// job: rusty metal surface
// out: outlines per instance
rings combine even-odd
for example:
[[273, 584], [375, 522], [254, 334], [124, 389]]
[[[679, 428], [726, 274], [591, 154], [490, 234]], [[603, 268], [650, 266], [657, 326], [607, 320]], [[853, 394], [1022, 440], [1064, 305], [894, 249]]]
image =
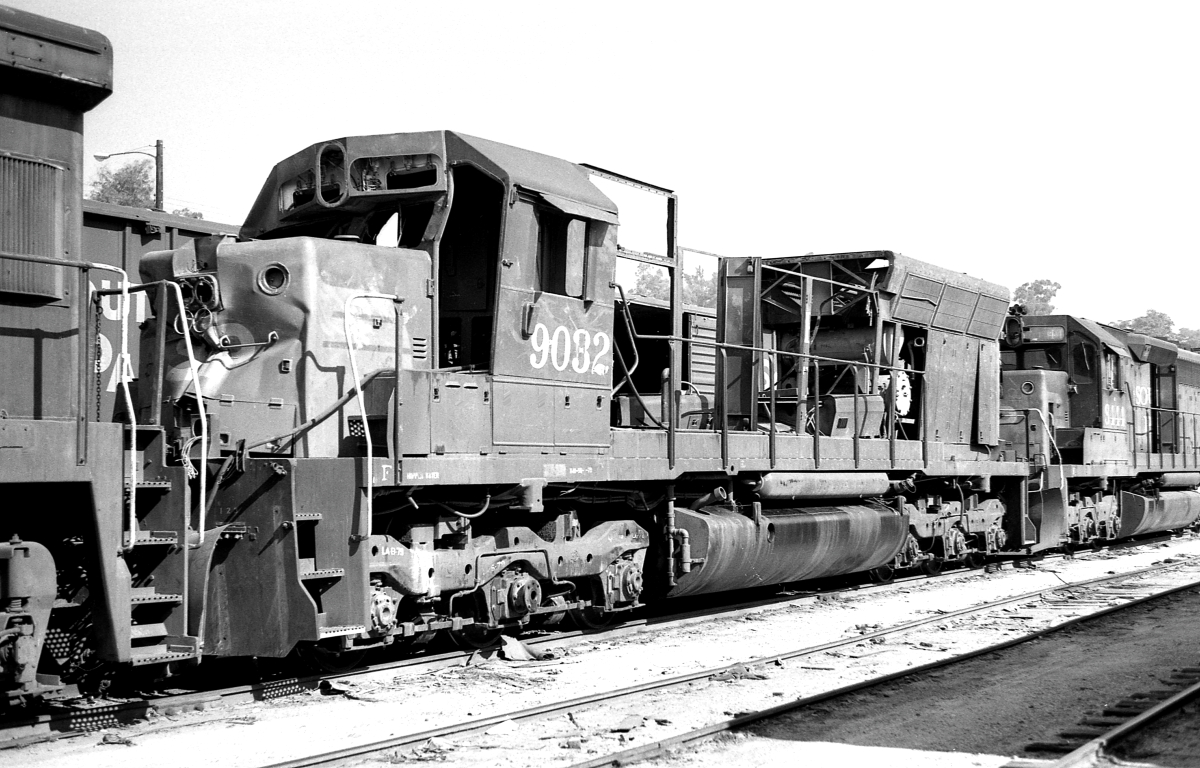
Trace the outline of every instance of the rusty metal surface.
[[[421, 251], [375, 248], [356, 243], [305, 238], [241, 243], [224, 242], [201, 255], [197, 245], [153, 254], [140, 261], [143, 280], [178, 279], [199, 275], [215, 276], [220, 301], [213, 309], [196, 308], [196, 316], [212, 325], [197, 340], [203, 391], [212, 400], [229, 403], [226, 419], [219, 404], [212, 408], [216, 422], [214, 448], [231, 448], [240, 439], [266, 438], [277, 426], [236, 419], [234, 403], [259, 403], [283, 412], [294, 407], [298, 423], [312, 418], [355, 386], [348, 378], [348, 356], [343, 324], [345, 298], [354, 291], [386, 289], [414, 299], [412, 305], [403, 304], [399, 361], [395, 351], [396, 323], [390, 303], [374, 300], [357, 305], [354, 328], [360, 365], [366, 373], [381, 368], [428, 369], [430, 364], [423, 340], [429, 339], [429, 312], [421, 307], [430, 267], [427, 255]], [[168, 323], [165, 387], [170, 398], [181, 397], [188, 389], [187, 362], [174, 348], [179, 336], [177, 312], [171, 311], [165, 319], [156, 318], [143, 326], [142, 413], [148, 414], [153, 404], [148, 402], [156, 355], [146, 352], [154, 348], [158, 322]], [[297, 455], [320, 456], [355, 455], [358, 443], [350, 438], [345, 412], [316, 426], [297, 444]], [[263, 289], [263, 272], [274, 264], [287, 270], [287, 281], [277, 293]], [[224, 337], [234, 346], [224, 349], [219, 342]]]
[[1159, 493], [1156, 498], [1125, 492], [1120, 493], [1121, 517], [1120, 535], [1124, 537], [1184, 528], [1195, 522], [1200, 516], [1200, 491], [1166, 491]]
[[703, 559], [703, 563], [679, 577], [677, 585], [668, 594], [673, 597], [797, 581], [835, 574], [865, 571], [890, 562], [901, 547], [908, 533], [908, 517], [888, 508], [863, 505], [831, 506], [786, 512], [780, 509], [763, 515], [759, 521], [740, 513], [716, 507], [708, 507], [698, 511], [677, 510], [676, 525], [688, 532], [692, 559]]
[[41, 101], [55, 101], [83, 111], [91, 109], [112, 93], [113, 51], [108, 39], [99, 32], [12, 8], [0, 6], [0, 70], [6, 70], [4, 92], [35, 96]]

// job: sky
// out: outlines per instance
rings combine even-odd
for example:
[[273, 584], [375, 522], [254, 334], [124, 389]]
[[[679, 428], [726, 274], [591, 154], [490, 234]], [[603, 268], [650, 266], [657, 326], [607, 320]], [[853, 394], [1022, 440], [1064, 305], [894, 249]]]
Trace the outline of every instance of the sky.
[[1195, 295], [1196, 217], [1200, 201], [1200, 140], [1197, 136], [1200, 4], [1192, 2], [930, 2], [652, 3], [324, 1], [4, 0], [7, 4], [104, 32], [115, 49], [115, 93], [86, 118], [87, 175], [96, 172], [91, 156], [165, 142], [166, 208], [188, 207], [213, 220], [240, 225], [273, 164], [310, 144], [349, 135], [451, 129], [595, 165], [675, 190], [680, 196], [680, 244], [729, 256], [772, 256], [885, 248], [1008, 286], [1043, 278], [1060, 282], [1057, 310], [1108, 322], [1162, 310], [1180, 327], [1200, 328], [1200, 304]]

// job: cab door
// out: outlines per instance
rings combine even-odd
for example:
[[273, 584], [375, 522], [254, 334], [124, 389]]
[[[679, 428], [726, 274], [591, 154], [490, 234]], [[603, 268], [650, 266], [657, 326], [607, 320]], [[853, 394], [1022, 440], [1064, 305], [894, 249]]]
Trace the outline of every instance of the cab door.
[[1115, 380], [1110, 379], [1106, 388], [1106, 408], [1116, 412], [1119, 408], [1126, 417], [1126, 422], [1134, 425], [1134, 450], [1143, 453], [1158, 450], [1153, 439], [1151, 425], [1152, 407], [1154, 403], [1150, 364], [1135, 362], [1107, 352], [1105, 358], [1106, 368], [1115, 371]]
[[613, 295], [609, 284], [615, 277], [615, 216], [554, 195], [518, 188], [509, 216], [501, 262], [495, 353], [493, 440], [498, 445], [596, 448], [609, 446], [610, 403], [613, 359]]
[[1068, 362], [1072, 424], [1077, 426], [1125, 429], [1124, 413], [1107, 413], [1104, 407], [1111, 402], [1106, 398], [1102, 403], [1101, 386], [1103, 376], [1099, 349], [1093, 341], [1077, 333], [1071, 333]]

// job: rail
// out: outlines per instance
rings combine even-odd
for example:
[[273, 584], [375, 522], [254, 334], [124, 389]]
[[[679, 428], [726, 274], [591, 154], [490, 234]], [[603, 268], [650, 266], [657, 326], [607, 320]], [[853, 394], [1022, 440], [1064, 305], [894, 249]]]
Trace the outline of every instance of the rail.
[[[397, 379], [393, 394], [395, 407], [393, 421], [393, 453], [399, 450], [400, 390], [398, 375], [400, 360], [401, 338], [401, 321], [400, 308], [404, 299], [396, 295], [371, 292], [365, 292], [348, 296], [344, 305], [344, 329], [348, 355], [354, 382], [359, 382], [360, 378], [355, 353], [355, 341], [351, 323], [352, 319], [351, 309], [355, 302], [364, 299], [379, 299], [392, 301], [395, 317], [395, 335], [394, 360], [397, 373]], [[364, 533], [355, 535], [354, 539], [358, 541], [367, 541], [373, 533], [373, 498], [374, 488], [373, 457], [373, 441], [363, 393], [364, 386], [357, 386], [355, 397], [361, 415], [366, 443], [366, 500]]]

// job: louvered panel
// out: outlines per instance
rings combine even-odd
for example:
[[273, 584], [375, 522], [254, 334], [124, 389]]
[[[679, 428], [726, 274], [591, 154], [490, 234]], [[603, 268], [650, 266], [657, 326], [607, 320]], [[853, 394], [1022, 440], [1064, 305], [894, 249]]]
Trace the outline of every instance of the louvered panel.
[[[707, 344], [688, 344], [687, 379], [701, 393], [710, 396], [714, 395], [716, 388], [716, 348]], [[716, 342], [716, 319], [710, 316], [693, 314], [689, 316], [688, 334], [690, 338], [710, 343]]]
[[971, 322], [968, 332], [976, 336], [987, 339], [994, 339], [998, 338], [1003, 327], [1009, 306], [1007, 298], [991, 296], [984, 294], [980, 298]]
[[965, 332], [975, 309], [980, 294], [952, 285], [947, 285], [944, 290], [932, 323], [934, 327], [957, 332]]
[[[61, 258], [61, 198], [62, 170], [54, 165], [30, 159], [0, 155], [0, 251], [18, 254]], [[13, 293], [55, 299], [62, 297], [62, 268], [4, 259], [0, 259], [0, 292]]]
[[910, 273], [906, 277], [898, 302], [893, 310], [893, 319], [920, 325], [928, 325], [932, 320], [945, 287], [944, 283]]

